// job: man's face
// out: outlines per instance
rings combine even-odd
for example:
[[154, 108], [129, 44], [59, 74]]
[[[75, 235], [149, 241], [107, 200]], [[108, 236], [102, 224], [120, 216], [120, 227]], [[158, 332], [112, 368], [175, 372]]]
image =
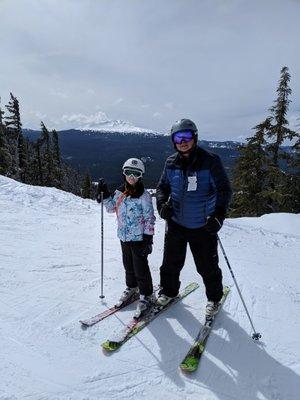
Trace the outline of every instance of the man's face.
[[195, 141], [194, 140], [194, 139], [189, 140], [191, 141], [186, 142], [186, 141], [179, 144], [176, 144], [176, 148], [179, 152], [184, 153], [188, 153], [193, 149]]

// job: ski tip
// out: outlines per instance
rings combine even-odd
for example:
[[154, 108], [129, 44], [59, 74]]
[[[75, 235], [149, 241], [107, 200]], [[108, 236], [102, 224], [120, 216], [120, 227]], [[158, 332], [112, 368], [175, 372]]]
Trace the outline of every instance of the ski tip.
[[193, 358], [195, 357], [187, 357], [180, 365], [180, 369], [185, 372], [193, 372], [197, 370], [199, 362], [198, 359]]
[[101, 344], [102, 348], [107, 351], [114, 351], [118, 349], [119, 348], [119, 344], [117, 342], [109, 341], [109, 340]]

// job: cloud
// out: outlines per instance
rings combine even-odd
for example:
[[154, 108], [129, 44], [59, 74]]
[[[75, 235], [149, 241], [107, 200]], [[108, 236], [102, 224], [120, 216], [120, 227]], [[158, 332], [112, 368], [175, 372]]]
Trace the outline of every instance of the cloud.
[[47, 116], [47, 114], [42, 113], [39, 111], [29, 110], [29, 114], [30, 114], [39, 119], [40, 120], [42, 120], [46, 118]]
[[89, 115], [81, 114], [63, 115], [60, 120], [64, 123], [73, 123], [76, 125], [80, 124], [89, 125], [101, 124], [106, 123], [109, 121], [105, 113], [101, 111], [98, 111], [94, 114]]
[[49, 93], [50, 93], [51, 96], [60, 97], [58, 98], [66, 99], [70, 96], [67, 95], [67, 93], [57, 90], [51, 88]]
[[124, 99], [123, 98], [119, 98], [116, 100], [115, 101], [113, 104], [114, 105], [118, 105], [123, 102], [124, 102]]
[[164, 107], [170, 110], [173, 110], [174, 107], [172, 102], [168, 102], [164, 104]]

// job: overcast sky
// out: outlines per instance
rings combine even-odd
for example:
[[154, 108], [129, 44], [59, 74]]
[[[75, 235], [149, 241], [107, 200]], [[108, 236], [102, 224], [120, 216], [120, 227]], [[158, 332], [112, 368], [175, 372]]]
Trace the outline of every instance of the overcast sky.
[[292, 128], [300, 114], [300, 53], [299, 48], [300, 26], [300, 1], [292, 0], [62, 0], [0, 0], [0, 36], [1, 50], [0, 73], [0, 94], [3, 106], [8, 101], [10, 90], [19, 99], [24, 127], [38, 129], [41, 119], [50, 128], [61, 129], [82, 126], [84, 121], [97, 122], [105, 119], [130, 121], [134, 125], [166, 133], [175, 120], [185, 117], [193, 119], [198, 126], [200, 139], [240, 139], [251, 135], [251, 128], [265, 118], [274, 99], [281, 67], [287, 65], [291, 74], [292, 101], [289, 116]]

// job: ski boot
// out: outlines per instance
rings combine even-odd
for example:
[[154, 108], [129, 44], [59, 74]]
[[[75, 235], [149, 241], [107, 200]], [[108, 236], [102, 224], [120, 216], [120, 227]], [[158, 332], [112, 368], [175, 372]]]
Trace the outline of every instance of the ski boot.
[[157, 299], [156, 303], [159, 307], [160, 306], [164, 307], [174, 299], [174, 297], [170, 297], [165, 295], [166, 294], [160, 293]]
[[208, 321], [212, 320], [215, 315], [218, 311], [220, 306], [220, 302], [208, 301], [206, 306], [205, 313], [205, 320]]
[[122, 294], [120, 298], [116, 304], [115, 305], [116, 307], [120, 307], [130, 303], [133, 299], [134, 297], [134, 300], [138, 299], [138, 295], [139, 291], [138, 287], [132, 288], [127, 287]]
[[149, 312], [152, 307], [155, 303], [156, 299], [154, 294], [153, 294], [149, 296], [140, 295], [140, 298], [138, 302], [137, 307], [134, 314], [134, 318], [137, 319], [141, 318], [142, 317]]

